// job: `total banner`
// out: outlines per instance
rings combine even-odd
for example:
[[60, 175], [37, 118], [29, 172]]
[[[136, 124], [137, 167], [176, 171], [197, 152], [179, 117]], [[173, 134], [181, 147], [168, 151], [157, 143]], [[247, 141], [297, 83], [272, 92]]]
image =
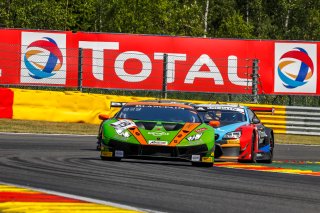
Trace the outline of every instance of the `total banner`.
[[78, 54], [77, 41], [73, 40], [72, 36], [72, 32], [46, 31], [35, 31], [0, 29], [1, 36], [0, 39], [0, 85], [40, 86], [51, 86], [72, 87], [76, 87], [78, 83], [78, 66], [77, 62], [78, 58]]
[[19, 30], [0, 29], [0, 85], [23, 85], [75, 87], [80, 86], [90, 88], [137, 90], [162, 90], [164, 82], [168, 91], [200, 92], [242, 94], [252, 94], [253, 59], [258, 59], [258, 94], [297, 94], [320, 95], [320, 91], [318, 86], [319, 77], [317, 73], [318, 63], [319, 42], [295, 41], [219, 39], [147, 35], [124, 34], [51, 31]]

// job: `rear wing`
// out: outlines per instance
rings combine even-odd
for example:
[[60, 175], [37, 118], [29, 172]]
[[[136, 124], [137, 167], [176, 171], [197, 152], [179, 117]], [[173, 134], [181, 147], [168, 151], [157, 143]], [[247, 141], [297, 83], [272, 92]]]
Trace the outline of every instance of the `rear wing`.
[[252, 111], [257, 112], [271, 112], [272, 115], [274, 115], [274, 111], [275, 111], [274, 107], [249, 107]]

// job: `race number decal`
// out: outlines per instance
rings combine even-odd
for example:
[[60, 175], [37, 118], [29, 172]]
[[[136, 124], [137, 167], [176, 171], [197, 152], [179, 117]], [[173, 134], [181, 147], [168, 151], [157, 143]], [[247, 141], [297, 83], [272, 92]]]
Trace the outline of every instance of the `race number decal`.
[[123, 119], [111, 124], [111, 127], [112, 125], [115, 129], [117, 133], [122, 133], [123, 131], [132, 127], [135, 127], [136, 126], [134, 122], [130, 120]]

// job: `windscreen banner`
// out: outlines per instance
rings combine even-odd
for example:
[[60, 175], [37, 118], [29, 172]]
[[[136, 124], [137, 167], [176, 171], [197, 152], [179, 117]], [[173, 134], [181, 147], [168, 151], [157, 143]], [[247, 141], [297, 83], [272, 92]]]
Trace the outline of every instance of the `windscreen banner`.
[[96, 88], [123, 90], [162, 90], [165, 86], [168, 91], [246, 94], [252, 94], [252, 79], [254, 60], [258, 60], [258, 94], [295, 94], [320, 95], [320, 90], [318, 86], [319, 77], [317, 73], [318, 63], [319, 42], [293, 41], [258, 40], [219, 39], [127, 34], [96, 33], [52, 31], [16, 30], [1, 29], [0, 46], [0, 85], [19, 85], [73, 87]]

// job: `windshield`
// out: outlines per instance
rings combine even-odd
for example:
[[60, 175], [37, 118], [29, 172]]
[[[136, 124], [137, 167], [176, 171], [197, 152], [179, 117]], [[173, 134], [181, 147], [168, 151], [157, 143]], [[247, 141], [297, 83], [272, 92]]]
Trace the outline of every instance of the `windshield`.
[[209, 109], [211, 110], [199, 112], [199, 114], [206, 123], [207, 123], [212, 120], [215, 120], [220, 121], [220, 126], [224, 126], [230, 124], [242, 122], [244, 122], [246, 121], [246, 117], [244, 111], [235, 111], [231, 110], [213, 109]]
[[192, 109], [174, 106], [168, 106], [148, 105], [130, 105], [122, 107], [122, 108], [117, 115], [116, 118], [126, 119], [139, 120], [157, 121], [176, 122], [182, 122], [201, 123], [201, 119], [196, 111]]

